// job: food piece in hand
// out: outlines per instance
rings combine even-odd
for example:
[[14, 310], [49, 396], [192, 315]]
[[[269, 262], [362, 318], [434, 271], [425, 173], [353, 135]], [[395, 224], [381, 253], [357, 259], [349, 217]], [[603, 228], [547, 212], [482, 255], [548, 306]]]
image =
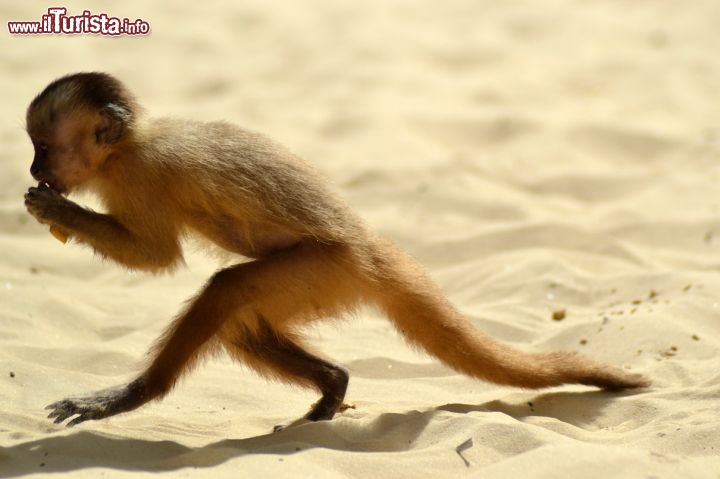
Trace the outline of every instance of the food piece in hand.
[[[64, 244], [67, 243], [68, 235], [65, 231], [60, 228], [56, 226], [50, 226], [49, 231], [56, 239]], [[44, 182], [38, 182], [38, 188], [51, 188], [49, 184]]]
[[64, 244], [67, 243], [68, 235], [62, 230], [59, 227], [55, 226], [51, 226], [49, 229], [50, 232], [56, 239]]

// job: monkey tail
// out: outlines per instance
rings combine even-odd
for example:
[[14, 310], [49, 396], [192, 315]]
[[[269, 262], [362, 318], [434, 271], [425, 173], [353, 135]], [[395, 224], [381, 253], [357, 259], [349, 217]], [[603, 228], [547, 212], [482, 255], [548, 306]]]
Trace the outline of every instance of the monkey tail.
[[572, 352], [561, 352], [530, 354], [510, 347], [479, 331], [450, 304], [436, 285], [426, 277], [421, 268], [403, 253], [394, 248], [393, 253], [379, 262], [391, 268], [382, 268], [384, 279], [376, 283], [382, 291], [379, 305], [402, 335], [413, 345], [423, 349], [457, 371], [476, 378], [503, 385], [535, 389], [567, 384], [584, 384], [611, 390], [646, 387], [650, 385], [650, 381], [641, 375], [630, 373], [618, 368], [598, 363], [582, 355]]

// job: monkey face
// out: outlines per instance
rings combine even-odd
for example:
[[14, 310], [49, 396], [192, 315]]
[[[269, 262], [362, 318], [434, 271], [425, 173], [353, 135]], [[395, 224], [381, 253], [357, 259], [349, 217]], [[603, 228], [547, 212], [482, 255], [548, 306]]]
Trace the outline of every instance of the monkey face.
[[35, 152], [30, 172], [37, 181], [47, 184], [57, 191], [67, 193], [91, 179], [110, 152], [108, 146], [100, 137], [98, 132], [104, 131], [106, 121], [101, 113], [79, 112], [74, 114], [63, 116], [53, 121], [46, 131], [30, 133]]
[[123, 138], [134, 117], [136, 105], [133, 97], [120, 82], [107, 74], [90, 72], [70, 75], [57, 79], [45, 88], [29, 105], [26, 116], [26, 128], [35, 149], [35, 156], [30, 170], [33, 177], [40, 182], [48, 183], [55, 190], [66, 193], [91, 179]]

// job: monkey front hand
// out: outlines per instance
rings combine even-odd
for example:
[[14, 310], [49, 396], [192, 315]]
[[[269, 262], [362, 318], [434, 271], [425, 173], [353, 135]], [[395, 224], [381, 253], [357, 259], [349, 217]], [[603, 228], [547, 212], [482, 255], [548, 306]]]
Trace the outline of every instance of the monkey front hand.
[[73, 416], [79, 415], [66, 425], [71, 427], [87, 420], [95, 420], [105, 418], [135, 409], [148, 401], [150, 396], [147, 392], [144, 381], [140, 378], [128, 384], [120, 387], [102, 390], [88, 396], [69, 398], [54, 403], [44, 408], [51, 411], [47, 418], [54, 419], [54, 423], [58, 424]]
[[63, 219], [67, 217], [69, 212], [79, 206], [68, 200], [55, 190], [44, 184], [40, 184], [36, 187], [30, 187], [25, 195], [25, 205], [29, 213], [35, 217], [40, 223], [45, 224], [54, 225], [62, 227]]

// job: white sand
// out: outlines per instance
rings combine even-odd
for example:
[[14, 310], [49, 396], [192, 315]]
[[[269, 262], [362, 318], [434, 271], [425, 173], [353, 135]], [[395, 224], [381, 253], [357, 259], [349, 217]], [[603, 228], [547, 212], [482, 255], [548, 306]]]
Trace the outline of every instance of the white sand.
[[[173, 477], [519, 477], [720, 477], [720, 94], [720, 4], [716, 0], [637, 2], [552, 0], [537, 2], [435, 1], [179, 2], [63, 2], [74, 15], [85, 9], [149, 21], [153, 34], [138, 38], [0, 36], [0, 91], [2, 95], [0, 190], [0, 477], [59, 472], [72, 477], [119, 477], [156, 472]], [[656, 386], [636, 394], [610, 394], [578, 386], [536, 392], [504, 388], [467, 379], [408, 349], [385, 321], [370, 312], [336, 326], [313, 329], [314, 344], [352, 372], [349, 396], [358, 406], [330, 422], [307, 424], [269, 435], [272, 425], [299, 417], [316, 398], [313, 393], [266, 382], [223, 357], [195, 371], [165, 400], [132, 413], [68, 430], [47, 420], [42, 407], [55, 400], [124, 382], [137, 372], [145, 351], [186, 298], [194, 294], [216, 265], [190, 251], [187, 268], [174, 276], [133, 275], [79, 247], [59, 244], [23, 210], [22, 195], [30, 184], [31, 147], [22, 130], [26, 103], [52, 78], [77, 70], [105, 70], [120, 76], [134, 89], [151, 113], [231, 120], [269, 133], [317, 165], [373, 227], [400, 243], [426, 264], [450, 297], [478, 327], [527, 350], [574, 349], [651, 376]], [[38, 20], [48, 5], [41, 2], [4, 2], [0, 7], [3, 29], [7, 20]], [[551, 321], [551, 311], [566, 308], [564, 321]], [[473, 442], [461, 455], [455, 449], [469, 439]]]

